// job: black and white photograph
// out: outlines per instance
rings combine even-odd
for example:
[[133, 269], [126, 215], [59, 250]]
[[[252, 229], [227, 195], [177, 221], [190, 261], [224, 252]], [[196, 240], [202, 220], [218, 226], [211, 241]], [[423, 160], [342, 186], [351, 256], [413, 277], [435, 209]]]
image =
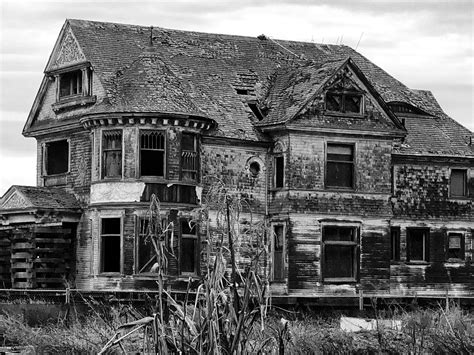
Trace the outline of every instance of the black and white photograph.
[[470, 0], [298, 0], [166, 0], [7, 0], [0, 2], [0, 354], [474, 354], [474, 2]]

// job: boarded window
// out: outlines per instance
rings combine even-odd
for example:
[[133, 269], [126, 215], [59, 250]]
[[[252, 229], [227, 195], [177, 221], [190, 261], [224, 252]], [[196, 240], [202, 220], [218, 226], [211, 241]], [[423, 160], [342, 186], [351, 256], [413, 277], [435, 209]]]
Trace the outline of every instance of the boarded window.
[[392, 227], [390, 233], [390, 260], [393, 261], [399, 261], [400, 259], [400, 228], [398, 227]]
[[101, 244], [100, 248], [101, 254], [101, 272], [121, 272], [121, 218], [103, 218], [101, 221]]
[[274, 180], [275, 186], [276, 188], [280, 188], [284, 187], [284, 157], [282, 156], [276, 156], [274, 160], [274, 165], [275, 169], [274, 172]]
[[465, 197], [467, 194], [467, 183], [466, 185], [467, 177], [467, 170], [453, 169], [451, 170], [450, 185], [450, 196], [453, 197]]
[[273, 248], [272, 252], [273, 268], [273, 281], [280, 281], [284, 279], [284, 245], [285, 241], [284, 232], [284, 225], [273, 225], [273, 231], [272, 236], [273, 240], [272, 244]]
[[69, 168], [69, 144], [67, 140], [62, 140], [46, 143], [45, 148], [45, 171], [46, 175], [51, 175], [64, 173], [68, 172]]
[[356, 281], [358, 269], [358, 229], [355, 227], [325, 226], [323, 229], [323, 238], [322, 263], [323, 277], [324, 281], [345, 282]]
[[347, 188], [353, 188], [354, 155], [353, 153], [354, 147], [353, 145], [333, 144], [328, 143], [327, 146], [326, 180], [326, 187]]
[[183, 180], [190, 180], [194, 181], [197, 180], [198, 168], [197, 136], [193, 134], [183, 133], [181, 143], [181, 171]]
[[180, 268], [181, 274], [198, 274], [199, 259], [198, 246], [197, 227], [194, 223], [190, 223], [186, 220], [181, 220], [181, 235], [180, 258]]
[[102, 146], [103, 162], [103, 177], [108, 178], [120, 178], [122, 175], [122, 131], [118, 130], [112, 130], [110, 131], [104, 131], [103, 134]]
[[62, 74], [60, 77], [59, 97], [62, 98], [70, 96], [79, 95], [81, 94], [83, 89], [82, 86], [82, 69]]
[[429, 261], [429, 229], [421, 228], [408, 228], [407, 231], [407, 261]]
[[165, 133], [162, 131], [154, 131], [149, 130], [145, 131], [140, 131], [140, 168], [141, 176], [151, 176], [164, 177], [165, 165]]
[[447, 256], [446, 254], [447, 259], [455, 259], [464, 260], [465, 256], [465, 242], [464, 235], [461, 233], [448, 233], [447, 240], [447, 246], [446, 248], [447, 252]]
[[329, 111], [345, 113], [362, 113], [362, 96], [358, 94], [344, 93], [326, 93], [326, 109]]

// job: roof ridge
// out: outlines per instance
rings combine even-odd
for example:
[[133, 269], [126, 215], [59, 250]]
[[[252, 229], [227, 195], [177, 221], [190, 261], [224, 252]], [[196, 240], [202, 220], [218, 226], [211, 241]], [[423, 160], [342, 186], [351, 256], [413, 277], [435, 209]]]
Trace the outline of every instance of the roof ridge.
[[[71, 23], [72, 22], [76, 22], [89, 23], [110, 25], [139, 28], [144, 29], [148, 29], [152, 26], [154, 30], [173, 31], [173, 32], [186, 33], [201, 34], [211, 36], [224, 36], [234, 38], [245, 38], [262, 41], [258, 37], [262, 35], [251, 36], [249, 35], [240, 35], [224, 33], [206, 32], [202, 31], [190, 30], [186, 30], [171, 28], [163, 27], [154, 25], [145, 26], [147, 25], [141, 25], [126, 23], [114, 22], [102, 21], [79, 19], [69, 19], [69, 18], [65, 20]], [[339, 48], [342, 47], [346, 47], [353, 48], [343, 44], [335, 44], [323, 43], [308, 41], [298, 40], [294, 40], [275, 38], [265, 35], [265, 36], [272, 40], [277, 41], [291, 43], [309, 44], [321, 46], [321, 45], [326, 46]]]

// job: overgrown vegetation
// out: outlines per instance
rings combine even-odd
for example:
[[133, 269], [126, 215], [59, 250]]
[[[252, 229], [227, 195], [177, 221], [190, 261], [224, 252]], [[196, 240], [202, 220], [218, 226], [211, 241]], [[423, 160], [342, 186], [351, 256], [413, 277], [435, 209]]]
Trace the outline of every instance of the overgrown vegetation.
[[[277, 313], [272, 310], [264, 320], [264, 330], [257, 322], [246, 335], [239, 348], [233, 353], [270, 354], [313, 354], [320, 353], [331, 354], [354, 353], [411, 354], [439, 353], [468, 354], [474, 353], [474, 315], [452, 306], [448, 312], [441, 308], [431, 309], [421, 309], [409, 312], [400, 312], [391, 317], [402, 321], [401, 331], [381, 327], [377, 330], [352, 333], [341, 331], [338, 316], [324, 318], [313, 313]], [[40, 327], [27, 326], [20, 318], [6, 315], [0, 317], [0, 331], [6, 344], [31, 345], [35, 347], [38, 353], [67, 354], [76, 353], [98, 353], [120, 328], [125, 336], [132, 328], [121, 328], [128, 318], [128, 324], [139, 324], [143, 318], [139, 312], [127, 306], [111, 308], [107, 317], [93, 311], [88, 317], [75, 319], [68, 325], [62, 320]], [[135, 332], [109, 349], [105, 353], [154, 353], [140, 332]], [[201, 353], [210, 353], [213, 349], [206, 348]], [[135, 318], [138, 322], [129, 322]], [[177, 334], [182, 331], [177, 327]]]
[[192, 290], [190, 285], [182, 301], [174, 300], [165, 282], [169, 260], [176, 257], [174, 251], [175, 240], [173, 223], [163, 224], [164, 216], [158, 200], [153, 196], [143, 233], [155, 249], [158, 297], [156, 303], [148, 314], [126, 305], [103, 309], [103, 305], [90, 304], [90, 314], [86, 317], [73, 316], [39, 327], [28, 326], [21, 318], [7, 315], [0, 316], [0, 330], [5, 344], [35, 346], [37, 353], [147, 353], [170, 354], [301, 354], [324, 353], [330, 354], [347, 353], [446, 353], [467, 354], [474, 353], [474, 331], [473, 316], [454, 306], [448, 311], [440, 307], [436, 309], [419, 309], [409, 313], [400, 310], [389, 314], [375, 310], [376, 317], [397, 319], [402, 322], [402, 329], [392, 329], [379, 326], [376, 330], [351, 333], [341, 331], [338, 317], [326, 318], [310, 313], [277, 312], [269, 306], [267, 267], [262, 261], [266, 258], [265, 227], [263, 222], [254, 221], [245, 204], [245, 200], [227, 193], [223, 184], [216, 182], [204, 197], [201, 207], [193, 211], [190, 223], [198, 225], [206, 236], [204, 246], [205, 271], [198, 285]]

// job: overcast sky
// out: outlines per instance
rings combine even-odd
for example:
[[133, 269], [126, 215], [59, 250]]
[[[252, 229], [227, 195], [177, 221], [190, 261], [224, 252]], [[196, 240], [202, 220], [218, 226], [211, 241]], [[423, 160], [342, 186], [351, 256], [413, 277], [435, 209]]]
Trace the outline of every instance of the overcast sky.
[[60, 1], [3, 1], [0, 7], [0, 197], [12, 184], [35, 185], [36, 154], [35, 139], [22, 137], [21, 131], [41, 82], [45, 66], [60, 30], [66, 18], [73, 18], [154, 26], [177, 29], [251, 36], [264, 34], [273, 38], [330, 43], [342, 43], [355, 48], [360, 52], [410, 88], [431, 90], [446, 112], [462, 124], [474, 130], [473, 102], [474, 92], [473, 24], [474, 0], [400, 0], [396, 1], [376, 0], [266, 0], [212, 1], [208, 0], [188, 1]]

